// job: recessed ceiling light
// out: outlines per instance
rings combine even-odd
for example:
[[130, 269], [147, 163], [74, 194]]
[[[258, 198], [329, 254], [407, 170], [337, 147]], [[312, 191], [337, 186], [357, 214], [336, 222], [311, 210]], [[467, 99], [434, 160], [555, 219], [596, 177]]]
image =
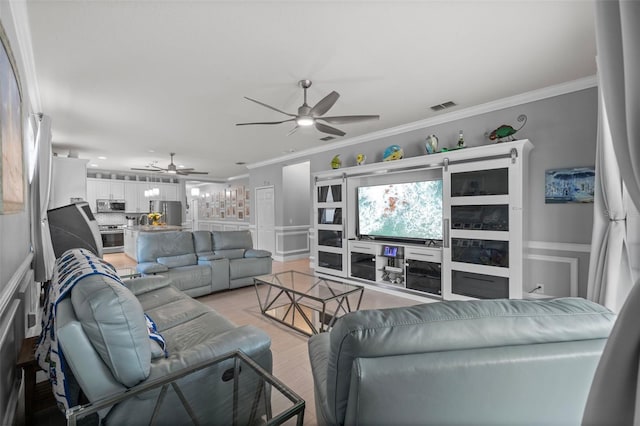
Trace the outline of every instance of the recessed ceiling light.
[[181, 165], [176, 166], [179, 168], [184, 168], [185, 166], [181, 164]]
[[99, 156], [98, 159], [102, 160], [106, 160], [108, 158], [104, 156]]
[[152, 149], [151, 149], [147, 151], [150, 153], [154, 153], [156, 151]]
[[93, 163], [89, 165], [92, 167], [98, 167], [98, 164]]

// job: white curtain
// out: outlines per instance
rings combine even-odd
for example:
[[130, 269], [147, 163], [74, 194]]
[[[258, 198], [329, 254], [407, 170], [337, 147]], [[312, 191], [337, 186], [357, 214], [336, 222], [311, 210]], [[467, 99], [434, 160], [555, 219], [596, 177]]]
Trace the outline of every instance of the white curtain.
[[[628, 257], [628, 241], [638, 242], [637, 212], [640, 208], [640, 1], [599, 0], [595, 5], [599, 84], [602, 96], [597, 158], [600, 174], [609, 174], [613, 176], [601, 176], [596, 197], [592, 253], [590, 269], [589, 294], [596, 298], [603, 297], [605, 302], [617, 304], [625, 299], [596, 371], [587, 401], [583, 418], [583, 425], [640, 425], [640, 285], [631, 286], [640, 261], [636, 255]], [[616, 264], [624, 271], [614, 279]], [[621, 283], [626, 274], [632, 275], [627, 282]], [[617, 169], [620, 177], [615, 176]]]
[[599, 109], [596, 160], [596, 178], [594, 194], [594, 222], [592, 236], [587, 293], [587, 298], [603, 305], [616, 312], [620, 310], [633, 284], [629, 260], [627, 241], [627, 210], [625, 204], [625, 188], [623, 184], [613, 147], [606, 108], [602, 98], [602, 90], [599, 89]]
[[[640, 207], [640, 1], [599, 0], [595, 3], [596, 37], [598, 53], [598, 73], [600, 95], [599, 126], [596, 163], [598, 179], [596, 185], [592, 247], [587, 297], [618, 312], [635, 281], [640, 262], [636, 255], [629, 256], [629, 241], [637, 245], [638, 237], [637, 220], [627, 220], [630, 213], [634, 219]], [[637, 254], [635, 247], [631, 252]]]
[[43, 114], [39, 119], [36, 137], [37, 155], [37, 162], [34, 177], [31, 183], [31, 197], [32, 241], [34, 253], [34, 259], [33, 264], [35, 281], [44, 283], [52, 278], [55, 259], [48, 223], [47, 212], [51, 182], [51, 159], [52, 155], [51, 140], [51, 118]]

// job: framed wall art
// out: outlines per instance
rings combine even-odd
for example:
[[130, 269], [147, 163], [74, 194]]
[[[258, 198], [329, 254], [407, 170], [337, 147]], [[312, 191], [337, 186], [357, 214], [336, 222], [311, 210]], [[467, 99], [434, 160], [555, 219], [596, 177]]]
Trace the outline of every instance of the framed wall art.
[[546, 170], [545, 175], [545, 203], [549, 204], [568, 203], [593, 203], [594, 198], [595, 178], [595, 167], [581, 167], [575, 168]]
[[23, 156], [22, 115], [22, 102], [18, 77], [16, 71], [14, 59], [4, 30], [0, 27], [0, 96], [1, 100], [0, 111], [0, 148], [2, 152], [2, 179], [0, 203], [0, 213], [4, 214], [22, 212], [25, 207], [25, 192]]

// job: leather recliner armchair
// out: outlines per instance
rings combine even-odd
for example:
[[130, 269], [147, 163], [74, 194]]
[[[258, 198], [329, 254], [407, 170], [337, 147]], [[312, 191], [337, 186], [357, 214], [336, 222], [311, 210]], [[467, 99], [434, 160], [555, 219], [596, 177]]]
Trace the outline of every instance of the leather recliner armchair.
[[331, 425], [380, 424], [579, 424], [597, 364], [616, 317], [614, 313], [599, 305], [580, 298], [564, 298], [544, 301], [502, 300], [439, 302], [400, 308], [356, 311], [342, 316], [331, 331], [311, 337], [308, 342], [313, 378], [318, 423]]

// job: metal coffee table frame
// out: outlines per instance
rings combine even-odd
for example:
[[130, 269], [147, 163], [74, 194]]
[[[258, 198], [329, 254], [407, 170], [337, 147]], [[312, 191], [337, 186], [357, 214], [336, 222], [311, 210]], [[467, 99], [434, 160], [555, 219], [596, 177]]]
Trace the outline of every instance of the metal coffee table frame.
[[[309, 336], [327, 331], [333, 326], [341, 313], [344, 314], [353, 311], [349, 297], [359, 292], [358, 300], [354, 310], [359, 309], [363, 297], [364, 287], [352, 284], [343, 283], [326, 279], [296, 271], [287, 271], [253, 278], [260, 309], [262, 314], [280, 323]], [[289, 278], [291, 282], [299, 275], [315, 281], [313, 285], [304, 292], [289, 288], [281, 278], [286, 275], [291, 275]], [[325, 285], [331, 295], [331, 297], [320, 297], [308, 293], [319, 285], [332, 283], [351, 288], [347, 291], [337, 291], [329, 285]], [[280, 318], [268, 312], [275, 308], [274, 304], [278, 301], [283, 294], [288, 299], [285, 314]], [[319, 327], [316, 326], [308, 315], [304, 308], [319, 312]], [[294, 325], [296, 312], [310, 329], [311, 333]], [[259, 288], [260, 284], [269, 286], [264, 302], [260, 297]], [[321, 304], [321, 308], [301, 304], [304, 299], [310, 299]], [[327, 303], [336, 301], [336, 309], [331, 313], [327, 312]], [[284, 319], [291, 313], [291, 323]], [[276, 289], [277, 293], [272, 299], [272, 289]]]

